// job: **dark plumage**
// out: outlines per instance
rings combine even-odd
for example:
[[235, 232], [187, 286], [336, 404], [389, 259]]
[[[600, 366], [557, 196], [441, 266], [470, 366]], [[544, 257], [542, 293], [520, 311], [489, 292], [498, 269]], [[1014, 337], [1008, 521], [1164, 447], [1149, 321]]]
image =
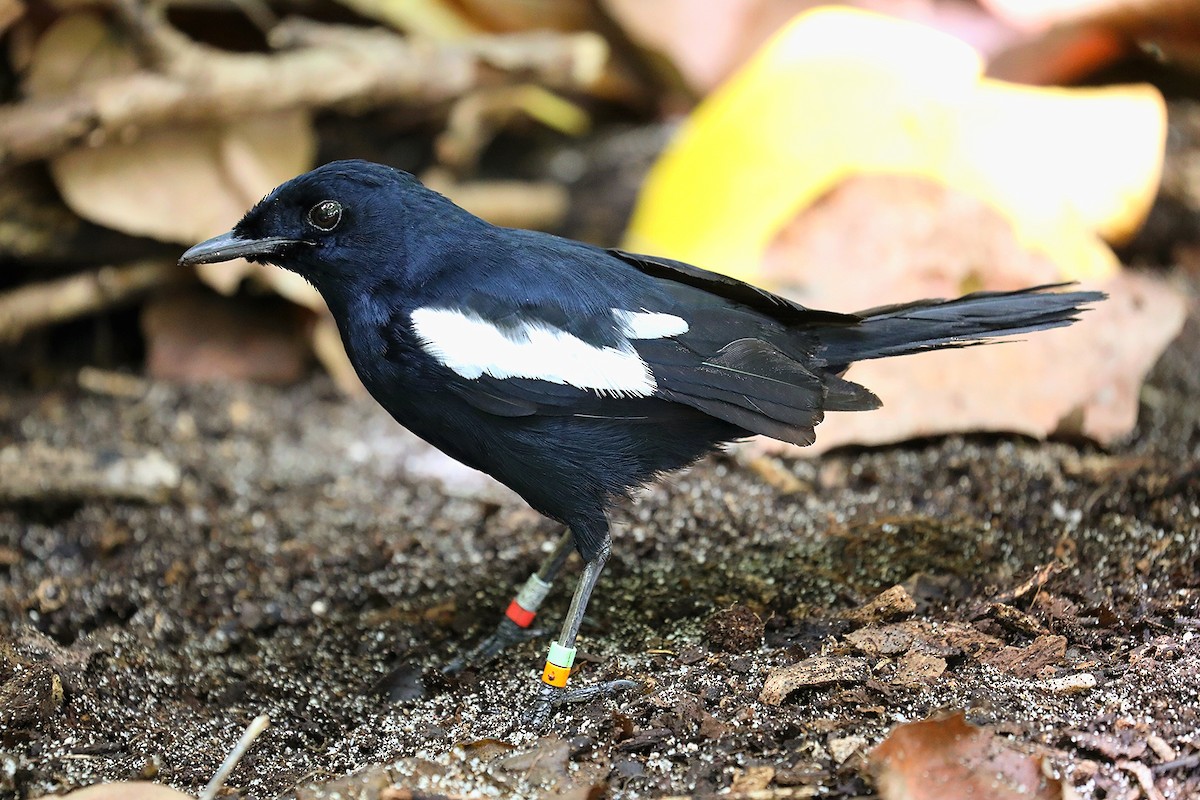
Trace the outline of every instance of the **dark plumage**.
[[[352, 363], [369, 391], [400, 423], [449, 455], [502, 481], [543, 514], [565, 523], [588, 567], [558, 645], [570, 650], [591, 588], [609, 551], [607, 509], [614, 501], [663, 472], [683, 467], [724, 443], [758, 433], [804, 446], [827, 411], [860, 411], [880, 406], [875, 394], [842, 376], [852, 362], [969, 344], [988, 338], [1064, 326], [1074, 321], [1082, 305], [1102, 299], [1096, 292], [1048, 293], [1049, 286], [1008, 293], [979, 293], [949, 301], [923, 301], [850, 314], [809, 309], [750, 285], [682, 263], [600, 248], [536, 232], [497, 228], [465, 212], [406, 173], [364, 161], [332, 163], [285, 183], [248, 212], [230, 233], [189, 249], [180, 263], [202, 263], [242, 256], [291, 269], [311, 281], [331, 307]], [[565, 558], [565, 544], [538, 574], [548, 584]]]

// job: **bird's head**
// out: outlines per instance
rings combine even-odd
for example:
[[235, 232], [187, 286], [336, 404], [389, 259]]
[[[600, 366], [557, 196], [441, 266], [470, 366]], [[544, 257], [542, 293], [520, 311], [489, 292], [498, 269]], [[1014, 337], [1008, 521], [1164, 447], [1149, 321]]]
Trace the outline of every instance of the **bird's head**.
[[254, 262], [274, 264], [301, 275], [330, 299], [331, 291], [353, 291], [365, 281], [392, 268], [404, 255], [412, 220], [427, 218], [422, 206], [449, 204], [444, 198], [424, 188], [412, 175], [397, 169], [364, 161], [338, 161], [325, 165], [285, 182], [260, 201], [230, 231], [189, 248], [178, 262], [187, 266], [244, 258]]

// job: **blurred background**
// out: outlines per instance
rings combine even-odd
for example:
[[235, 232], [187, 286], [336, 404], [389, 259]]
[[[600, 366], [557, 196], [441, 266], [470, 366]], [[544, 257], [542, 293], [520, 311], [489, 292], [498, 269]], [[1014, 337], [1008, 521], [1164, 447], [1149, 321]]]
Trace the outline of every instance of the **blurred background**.
[[[262, 798], [403, 757], [376, 785], [446, 786], [448, 796], [595, 796], [639, 797], [783, 787], [781, 796], [864, 797], [874, 790], [865, 755], [896, 723], [959, 707], [1035, 754], [1016, 765], [1039, 782], [1056, 763], [1083, 797], [1198, 796], [1200, 403], [1200, 0], [580, 0], [0, 0], [0, 748], [0, 796], [34, 797], [103, 780], [157, 780], [193, 790], [203, 786], [251, 718], [266, 710], [274, 723], [230, 784]], [[240, 263], [177, 267], [183, 249], [227, 229], [274, 186], [322, 162], [366, 157], [403, 168], [486, 220], [689, 261], [780, 291], [810, 306], [846, 311], [926, 297], [1072, 281], [1110, 294], [1076, 325], [1009, 344], [857, 365], [849, 375], [885, 400], [876, 413], [832, 415], [817, 429], [819, 460], [776, 459], [767, 440], [706, 461], [613, 513], [619, 535], [581, 651], [585, 680], [638, 677], [646, 693], [571, 713], [565, 739], [540, 739], [541, 755], [495, 767], [536, 677], [538, 643], [455, 687], [420, 682], [485, 629], [560, 530], [497, 485], [431, 451], [362, 395], [332, 322], [312, 288], [283, 270]], [[760, 697], [761, 678], [802, 659], [849, 667], [788, 699]], [[953, 719], [928, 752], [971, 739]], [[298, 797], [366, 796], [358, 782]], [[912, 758], [913, 786], [930, 785], [927, 758]], [[558, 787], [557, 794], [518, 793], [517, 780]], [[944, 793], [886, 796], [961, 797], [957, 775]]]

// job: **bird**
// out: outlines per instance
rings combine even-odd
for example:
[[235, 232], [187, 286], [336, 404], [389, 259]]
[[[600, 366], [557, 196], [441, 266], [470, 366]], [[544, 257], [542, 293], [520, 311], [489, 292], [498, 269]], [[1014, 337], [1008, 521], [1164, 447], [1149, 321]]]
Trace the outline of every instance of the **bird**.
[[492, 659], [505, 648], [533, 637], [535, 615], [573, 551], [581, 556], [584, 566], [560, 631], [551, 644], [526, 722], [543, 726], [562, 703], [622, 691], [634, 684], [625, 680], [567, 691], [579, 630], [598, 578], [611, 554], [610, 511], [634, 491], [729, 444], [758, 434], [802, 446], [815, 441], [815, 429], [827, 412], [869, 411], [882, 405], [875, 393], [845, 377], [854, 362], [966, 346], [1071, 325], [1088, 306], [1106, 298], [1102, 291], [1063, 290], [1064, 284], [903, 303], [851, 313], [816, 310], [740, 280], [678, 261], [601, 247], [540, 232], [495, 226], [459, 207], [403, 170], [362, 160], [331, 162], [283, 183], [252, 207], [230, 231], [189, 248], [178, 261], [186, 266], [243, 258], [293, 271], [314, 285], [336, 322], [349, 359], [368, 392], [401, 425], [451, 457], [500, 481], [542, 514], [567, 527], [540, 567], [520, 586], [493, 633], [447, 666], [447, 673]]

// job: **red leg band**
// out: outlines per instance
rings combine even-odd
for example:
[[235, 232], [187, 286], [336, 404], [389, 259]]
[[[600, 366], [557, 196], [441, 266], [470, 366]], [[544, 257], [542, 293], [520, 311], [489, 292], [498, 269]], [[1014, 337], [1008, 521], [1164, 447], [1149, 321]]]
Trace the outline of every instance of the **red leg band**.
[[510, 602], [505, 613], [508, 618], [521, 628], [526, 628], [530, 626], [536, 616], [536, 612], [527, 610], [519, 605], [515, 599]]

